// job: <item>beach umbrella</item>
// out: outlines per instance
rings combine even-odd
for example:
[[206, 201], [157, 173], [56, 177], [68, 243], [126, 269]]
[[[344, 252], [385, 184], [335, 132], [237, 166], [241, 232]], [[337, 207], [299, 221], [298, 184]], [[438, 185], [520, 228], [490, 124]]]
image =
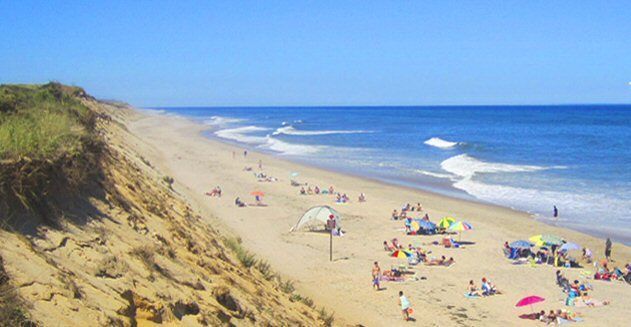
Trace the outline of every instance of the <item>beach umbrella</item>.
[[396, 258], [402, 258], [404, 259], [412, 256], [413, 254], [407, 251], [403, 250], [396, 250], [389, 256]]
[[458, 222], [455, 222], [450, 225], [448, 229], [448, 230], [453, 231], [457, 231], [459, 235], [459, 243], [461, 239], [461, 232], [473, 229], [473, 228], [469, 223], [462, 221]]
[[472, 225], [469, 224], [469, 223], [462, 221], [458, 222], [456, 222], [451, 224], [448, 229], [451, 231], [457, 231], [459, 232], [473, 229]]
[[517, 302], [516, 307], [529, 306], [530, 306], [532, 312], [533, 310], [532, 305], [541, 302], [545, 301], [545, 299], [541, 297], [533, 295], [524, 298]]
[[452, 224], [456, 222], [456, 220], [452, 217], [447, 216], [447, 217], [442, 218], [438, 223], [438, 227], [445, 229], [449, 228], [451, 225]]
[[417, 230], [421, 229], [426, 230], [431, 230], [436, 229], [436, 224], [430, 221], [418, 219], [417, 218], [414, 222], [419, 226], [419, 229], [415, 229]]
[[509, 247], [519, 249], [527, 249], [532, 247], [533, 245], [531, 242], [523, 240], [517, 240], [519, 241], [515, 241], [509, 244]]
[[250, 195], [257, 196], [262, 196], [260, 197], [264, 196], [264, 192], [260, 191], [254, 191], [250, 193], [252, 194]]
[[562, 251], [569, 251], [576, 250], [580, 250], [583, 248], [578, 244], [569, 242], [564, 244], [560, 247], [561, 252]]
[[410, 224], [410, 229], [413, 231], [419, 231], [421, 229], [421, 225], [420, 225], [419, 221], [415, 220]]
[[555, 235], [549, 234], [543, 234], [539, 235], [536, 235], [529, 238], [531, 242], [535, 243], [536, 246], [544, 246], [542, 245], [550, 246], [554, 245], [558, 246], [563, 244], [564, 240], [561, 238]]

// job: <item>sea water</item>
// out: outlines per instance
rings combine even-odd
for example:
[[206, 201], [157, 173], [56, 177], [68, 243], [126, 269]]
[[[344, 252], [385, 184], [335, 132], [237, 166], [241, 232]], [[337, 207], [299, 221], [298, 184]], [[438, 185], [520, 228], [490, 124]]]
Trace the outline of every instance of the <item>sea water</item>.
[[[289, 159], [343, 172], [349, 172], [379, 180], [463, 198], [505, 206], [531, 213], [536, 219], [584, 231], [599, 236], [608, 236], [631, 244], [631, 105], [567, 105], [563, 106], [468, 106], [404, 107], [340, 107], [158, 108], [163, 112], [185, 116], [207, 125], [206, 136]], [[553, 206], [557, 206], [560, 214], [557, 218], [552, 217]]]

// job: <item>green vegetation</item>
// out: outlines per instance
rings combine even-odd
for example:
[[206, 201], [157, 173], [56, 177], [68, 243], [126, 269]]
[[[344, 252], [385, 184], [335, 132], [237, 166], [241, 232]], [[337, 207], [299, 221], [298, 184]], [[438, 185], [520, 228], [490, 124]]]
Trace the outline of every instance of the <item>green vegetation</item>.
[[0, 159], [19, 159], [25, 157], [33, 159], [52, 159], [58, 156], [67, 154], [72, 155], [81, 150], [82, 140], [94, 126], [95, 114], [82, 104], [79, 97], [85, 97], [85, 92], [80, 88], [64, 86], [58, 83], [50, 83], [43, 85], [0, 85]]
[[241, 263], [247, 268], [249, 268], [257, 264], [256, 256], [248, 251], [243, 247], [239, 238], [226, 238], [223, 243], [234, 252]]

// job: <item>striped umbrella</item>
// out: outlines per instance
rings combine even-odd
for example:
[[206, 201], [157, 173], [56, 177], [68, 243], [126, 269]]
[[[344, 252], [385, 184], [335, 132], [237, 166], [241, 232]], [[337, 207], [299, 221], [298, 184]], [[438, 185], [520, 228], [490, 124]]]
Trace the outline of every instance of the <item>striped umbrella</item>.
[[413, 254], [407, 251], [403, 250], [396, 250], [389, 256], [396, 258], [402, 258], [404, 259], [412, 256]]
[[461, 232], [473, 229], [473, 228], [469, 223], [462, 221], [458, 222], [456, 222], [450, 225], [448, 229], [450, 231], [457, 231], [459, 235], [459, 243], [461, 239]]

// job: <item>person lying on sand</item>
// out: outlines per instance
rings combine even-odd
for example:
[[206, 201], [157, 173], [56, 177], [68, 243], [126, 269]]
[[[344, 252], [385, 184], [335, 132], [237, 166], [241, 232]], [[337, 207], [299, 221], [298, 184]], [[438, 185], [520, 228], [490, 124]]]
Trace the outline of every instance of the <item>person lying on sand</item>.
[[222, 192], [220, 187], [218, 186], [209, 191], [204, 194], [208, 196], [215, 197], [213, 196], [221, 197], [221, 192]]
[[439, 259], [432, 259], [426, 262], [425, 261], [425, 265], [430, 266], [450, 266], [455, 263], [455, 260], [451, 257], [447, 260], [445, 256], [441, 256], [441, 258]]
[[252, 167], [247, 166], [243, 168], [243, 171], [252, 171], [253, 170]]
[[[599, 300], [591, 298], [587, 292], [584, 292], [580, 298], [583, 304], [589, 307], [596, 307], [609, 305], [612, 302], [608, 300]], [[574, 305], [581, 306], [578, 302]]]
[[470, 281], [467, 287], [467, 295], [470, 296], [481, 296], [481, 295], [476, 286], [473, 280], [470, 280]]

